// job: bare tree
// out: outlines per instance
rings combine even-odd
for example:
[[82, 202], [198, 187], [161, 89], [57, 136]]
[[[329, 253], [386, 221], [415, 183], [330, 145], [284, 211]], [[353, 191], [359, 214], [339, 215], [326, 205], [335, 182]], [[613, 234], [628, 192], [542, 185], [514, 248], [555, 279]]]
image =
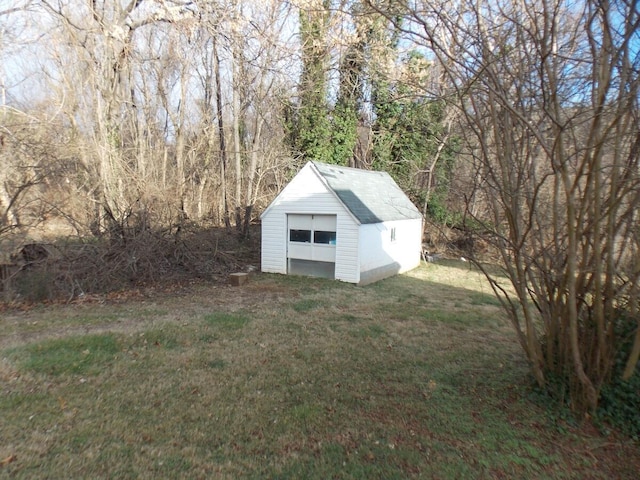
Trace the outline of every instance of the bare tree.
[[600, 389], [611, 378], [614, 360], [620, 345], [619, 328], [626, 325], [636, 329], [635, 342], [623, 377], [628, 378], [637, 366], [640, 344], [637, 288], [640, 272], [638, 249], [638, 215], [640, 204], [640, 128], [638, 111], [640, 59], [637, 47], [640, 18], [635, 2], [592, 0], [568, 4], [554, 0], [480, 2], [461, 0], [434, 3], [427, 0], [414, 3], [411, 9], [384, 12], [392, 19], [396, 13], [410, 18], [403, 28], [407, 39], [427, 48], [449, 81], [450, 93], [444, 97], [458, 107], [470, 167], [474, 169], [474, 184], [467, 190], [483, 200], [486, 209], [473, 215], [478, 234], [495, 247], [512, 288], [506, 288], [499, 279], [484, 270], [510, 318], [539, 385], [546, 388], [553, 377], [566, 379], [573, 407], [579, 411], [593, 411], [597, 407]]
[[255, 205], [260, 194], [260, 178], [269, 165], [269, 159], [285, 156], [284, 137], [280, 115], [281, 109], [280, 98], [289, 94], [292, 81], [288, 70], [291, 66], [292, 50], [286, 31], [291, 16], [288, 4], [279, 0], [274, 0], [259, 6], [252, 2], [245, 2], [241, 33], [247, 47], [241, 50], [239, 57], [241, 61], [237, 73], [240, 107], [239, 114], [244, 134], [240, 139], [244, 160], [241, 174], [243, 184], [239, 192], [238, 206], [241, 211], [238, 222], [244, 237], [248, 236]]
[[[225, 225], [231, 227], [232, 214], [238, 232], [246, 237], [259, 190], [261, 171], [267, 157], [284, 156], [279, 114], [281, 107], [278, 103], [278, 97], [287, 81], [292, 61], [291, 49], [284, 35], [288, 26], [290, 6], [279, 0], [264, 2], [260, 4], [235, 0], [218, 7], [215, 11], [206, 10], [202, 3], [203, 12], [207, 12], [204, 25], [211, 39], [211, 64], [210, 73], [201, 78], [214, 101], [217, 126], [217, 135], [220, 158], [220, 178], [224, 209], [223, 217]], [[265, 138], [265, 130], [280, 134]]]
[[32, 223], [38, 216], [36, 210], [42, 206], [29, 197], [29, 191], [44, 182], [47, 170], [41, 166], [42, 159], [34, 149], [35, 139], [30, 139], [28, 132], [33, 127], [41, 131], [42, 126], [40, 120], [28, 114], [17, 99], [7, 98], [7, 91], [12, 89], [12, 83], [19, 84], [24, 80], [16, 77], [17, 62], [10, 60], [13, 55], [14, 59], [33, 44], [33, 35], [22, 35], [29, 28], [28, 13], [31, 6], [31, 0], [16, 1], [9, 7], [0, 7], [0, 193], [0, 235], [20, 226], [25, 222]]
[[146, 173], [148, 151], [140, 140], [144, 135], [138, 103], [136, 76], [140, 76], [140, 69], [136, 70], [136, 53], [140, 51], [141, 39], [137, 33], [159, 24], [175, 24], [193, 16], [188, 2], [161, 2], [138, 0], [129, 2], [87, 1], [82, 3], [63, 1], [42, 1], [44, 11], [50, 15], [43, 20], [52, 24], [49, 35], [59, 37], [50, 45], [51, 65], [44, 68], [56, 69], [49, 74], [60, 101], [65, 103], [64, 110], [79, 139], [88, 140], [87, 145], [83, 150], [82, 163], [91, 181], [85, 182], [88, 198], [95, 206], [94, 222], [97, 230], [102, 229], [101, 219], [118, 223], [130, 216], [132, 207], [140, 198], [141, 184]]
[[0, 162], [3, 166], [0, 170], [0, 235], [11, 230], [25, 226], [32, 226], [40, 222], [45, 205], [42, 203], [41, 192], [37, 192], [35, 187], [42, 186], [53, 173], [55, 166], [55, 162], [52, 157], [47, 158], [45, 146], [51, 147], [56, 144], [49, 138], [36, 137], [36, 128], [38, 133], [46, 135], [45, 128], [50, 127], [41, 124], [39, 120], [20, 111], [4, 107], [0, 111], [1, 124], [0, 139]]

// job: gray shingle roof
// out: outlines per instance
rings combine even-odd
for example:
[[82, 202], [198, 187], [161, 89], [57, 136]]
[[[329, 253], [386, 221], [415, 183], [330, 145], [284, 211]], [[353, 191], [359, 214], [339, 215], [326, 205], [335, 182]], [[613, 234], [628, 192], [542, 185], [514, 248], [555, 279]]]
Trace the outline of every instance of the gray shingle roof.
[[312, 162], [317, 171], [350, 212], [356, 217], [361, 224], [379, 223], [386, 221], [400, 220], [421, 218], [421, 214], [388, 173], [379, 171], [371, 171], [346, 167], [331, 165], [318, 162]]

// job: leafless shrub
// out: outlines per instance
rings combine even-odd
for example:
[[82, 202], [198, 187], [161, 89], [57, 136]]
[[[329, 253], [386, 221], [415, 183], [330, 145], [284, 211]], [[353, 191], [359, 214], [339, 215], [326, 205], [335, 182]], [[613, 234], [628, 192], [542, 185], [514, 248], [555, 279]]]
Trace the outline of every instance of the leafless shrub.
[[498, 253], [503, 275], [510, 280], [512, 288], [504, 288], [492, 272], [485, 272], [511, 321], [540, 388], [547, 388], [561, 378], [573, 408], [581, 412], [595, 412], [602, 386], [612, 378], [614, 361], [620, 349], [619, 322], [630, 322], [627, 331], [635, 331], [634, 346], [628, 354], [622, 380], [632, 377], [640, 357], [638, 226], [640, 206], [640, 127], [639, 119], [640, 65], [637, 44], [640, 15], [634, 2], [583, 1], [575, 4], [558, 1], [438, 2], [422, 0], [384, 12], [410, 40], [429, 50], [450, 87], [444, 99], [458, 108], [462, 141], [470, 175], [463, 189], [467, 216], [474, 233]]

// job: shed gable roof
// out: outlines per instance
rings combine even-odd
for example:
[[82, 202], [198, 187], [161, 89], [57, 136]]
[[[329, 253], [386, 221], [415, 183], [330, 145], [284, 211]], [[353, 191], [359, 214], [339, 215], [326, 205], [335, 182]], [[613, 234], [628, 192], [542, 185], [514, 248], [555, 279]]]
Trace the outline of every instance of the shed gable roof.
[[387, 172], [365, 170], [326, 164], [318, 162], [311, 162], [315, 170], [324, 181], [330, 190], [334, 192], [339, 199], [361, 224], [377, 223], [396, 220], [417, 219], [422, 217], [420, 212]]

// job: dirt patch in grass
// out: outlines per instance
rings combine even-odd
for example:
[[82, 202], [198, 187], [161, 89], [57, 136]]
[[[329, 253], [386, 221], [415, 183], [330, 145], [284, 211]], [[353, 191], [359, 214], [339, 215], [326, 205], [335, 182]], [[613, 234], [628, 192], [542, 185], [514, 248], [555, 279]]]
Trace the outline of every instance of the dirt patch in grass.
[[317, 279], [256, 274], [242, 288], [214, 282], [194, 284], [170, 292], [148, 290], [139, 296], [10, 312], [0, 318], [0, 439], [0, 476], [25, 477], [349, 478], [636, 478], [640, 463], [639, 444], [615, 434], [604, 435], [584, 425], [561, 420], [533, 400], [526, 363], [506, 321], [478, 273], [455, 265], [428, 265], [405, 275], [364, 287]]

